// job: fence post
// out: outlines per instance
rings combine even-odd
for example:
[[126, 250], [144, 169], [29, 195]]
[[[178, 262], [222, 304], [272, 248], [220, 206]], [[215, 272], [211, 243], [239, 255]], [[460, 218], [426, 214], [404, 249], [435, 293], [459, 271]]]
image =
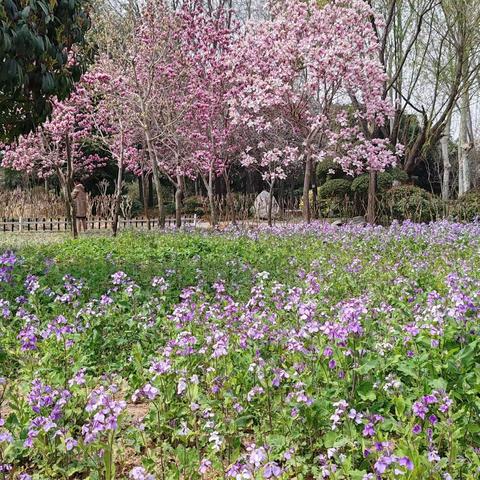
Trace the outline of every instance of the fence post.
[[193, 220], [193, 227], [196, 228], [197, 220], [197, 215], [198, 214], [194, 213]]
[[19, 217], [19, 232], [22, 232], [23, 226], [23, 224], [22, 217]]

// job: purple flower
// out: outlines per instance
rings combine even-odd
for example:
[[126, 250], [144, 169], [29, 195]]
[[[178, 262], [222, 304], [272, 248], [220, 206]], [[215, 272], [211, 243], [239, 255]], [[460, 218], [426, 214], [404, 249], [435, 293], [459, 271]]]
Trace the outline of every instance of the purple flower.
[[70, 437], [68, 437], [65, 441], [66, 450], [69, 451], [70, 451], [78, 445], [78, 442], [72, 438]]
[[13, 441], [13, 437], [11, 433], [9, 431], [5, 430], [4, 431], [0, 431], [0, 443], [4, 442], [6, 443], [10, 443]]
[[68, 382], [68, 384], [70, 387], [74, 385], [76, 385], [80, 386], [85, 385], [86, 382], [85, 377], [85, 373], [86, 369], [85, 368], [81, 368]]
[[425, 420], [425, 416], [428, 411], [427, 407], [424, 403], [420, 401], [415, 401], [412, 407], [412, 409], [413, 413], [418, 417]]
[[108, 390], [102, 386], [97, 388], [90, 393], [85, 410], [93, 415], [88, 423], [83, 425], [82, 430], [85, 443], [90, 443], [96, 440], [104, 434], [114, 431], [118, 428], [118, 418], [126, 407], [126, 402], [114, 400], [113, 395], [117, 388], [112, 384]]
[[388, 456], [383, 456], [378, 459], [374, 466], [375, 471], [380, 475], [384, 473], [390, 465], [394, 462], [394, 458], [390, 456], [386, 455]]
[[145, 386], [140, 389], [136, 390], [132, 396], [132, 401], [136, 402], [140, 399], [142, 398], [146, 398], [149, 400], [154, 400], [158, 394], [159, 390], [151, 385], [152, 384], [147, 383]]
[[155, 476], [151, 474], [150, 474], [142, 467], [134, 467], [129, 473], [129, 479], [134, 480], [155, 480]]
[[323, 355], [327, 358], [329, 358], [333, 356], [333, 349], [330, 347], [325, 347], [324, 352], [323, 350]]
[[38, 281], [38, 277], [34, 275], [29, 274], [26, 279], [24, 283], [24, 285], [28, 293], [32, 295], [40, 288], [40, 285]]
[[0, 310], [2, 317], [6, 319], [10, 317], [11, 313], [10, 309], [10, 305], [9, 301], [2, 299], [0, 299]]
[[420, 424], [415, 424], [412, 429], [412, 432], [417, 435], [421, 433], [422, 432], [422, 428]]
[[204, 474], [211, 468], [212, 464], [213, 463], [209, 460], [204, 458], [204, 459], [201, 460], [199, 468], [199, 474], [203, 475]]
[[253, 444], [247, 449], [250, 453], [248, 462], [256, 468], [258, 468], [266, 461], [267, 457], [266, 451], [264, 447], [261, 447], [257, 448], [255, 444]]
[[263, 475], [264, 479], [276, 478], [280, 477], [282, 474], [282, 469], [274, 462], [269, 462], [264, 466]]
[[441, 459], [436, 450], [431, 450], [428, 454], [427, 459], [428, 457], [428, 461], [432, 463], [439, 462]]
[[20, 341], [21, 345], [21, 351], [31, 351], [37, 349], [37, 329], [31, 324], [27, 324], [19, 333], [17, 337]]
[[375, 433], [374, 425], [370, 422], [366, 424], [363, 430], [362, 435], [365, 437], [372, 437], [376, 434]]
[[407, 457], [402, 457], [400, 458], [399, 458], [397, 463], [401, 466], [405, 467], [408, 470], [412, 471], [414, 467], [414, 465], [412, 461]]
[[12, 279], [12, 275], [13, 269], [17, 261], [16, 257], [13, 253], [8, 251], [0, 256], [0, 283], [10, 283]]

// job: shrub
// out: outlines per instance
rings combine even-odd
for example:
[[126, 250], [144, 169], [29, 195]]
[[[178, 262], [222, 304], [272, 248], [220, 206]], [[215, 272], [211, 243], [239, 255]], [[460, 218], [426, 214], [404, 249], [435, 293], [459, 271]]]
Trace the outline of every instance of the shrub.
[[204, 215], [205, 211], [201, 197], [194, 196], [190, 196], [185, 198], [183, 204], [183, 212], [188, 215], [192, 215], [195, 214], [200, 215]]
[[342, 197], [349, 194], [351, 190], [352, 181], [345, 179], [331, 179], [326, 182], [318, 188], [318, 196], [323, 199], [335, 197]]
[[325, 159], [317, 164], [316, 171], [317, 178], [319, 183], [322, 184], [326, 182], [329, 177], [334, 177], [338, 175], [343, 176], [344, 174], [339, 164], [335, 162], [331, 159]]
[[388, 172], [394, 181], [398, 181], [402, 183], [408, 182], [409, 178], [409, 177], [407, 173], [403, 170], [399, 168], [393, 168]]
[[[369, 174], [362, 174], [354, 179], [352, 182], [351, 187], [352, 192], [359, 194], [366, 195], [368, 191], [369, 183]], [[383, 192], [387, 190], [392, 187], [393, 183], [393, 179], [389, 172], [380, 172], [377, 177], [377, 188], [379, 192]]]
[[425, 190], [415, 186], [407, 185], [395, 187], [387, 191], [384, 198], [388, 216], [393, 220], [400, 220], [398, 221], [410, 220], [416, 222], [429, 222], [435, 220], [443, 210], [442, 201]]
[[[405, 183], [408, 179], [408, 175], [402, 170], [397, 168], [384, 172], [380, 172], [377, 177], [377, 189], [379, 193], [383, 193], [392, 187], [395, 181]], [[357, 177], [352, 181], [351, 190], [357, 194], [366, 195], [368, 191], [369, 179], [369, 174], [364, 174]]]
[[480, 189], [476, 189], [467, 193], [454, 202], [452, 206], [450, 211], [450, 215], [457, 220], [462, 221], [472, 222], [480, 217]]

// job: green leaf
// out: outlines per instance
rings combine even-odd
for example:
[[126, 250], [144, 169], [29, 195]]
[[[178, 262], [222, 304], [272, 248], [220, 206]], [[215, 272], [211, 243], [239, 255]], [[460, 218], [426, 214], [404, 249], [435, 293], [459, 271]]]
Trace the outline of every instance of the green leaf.
[[446, 390], [447, 388], [447, 382], [446, 380], [442, 378], [438, 378], [430, 381], [429, 384], [432, 388], [432, 389], [439, 390]]
[[376, 393], [371, 382], [365, 382], [361, 384], [360, 384], [356, 391], [361, 399], [365, 401], [375, 401], [377, 397]]
[[406, 404], [406, 403], [402, 396], [394, 398], [395, 410], [397, 417], [401, 418], [405, 412]]
[[378, 368], [379, 363], [378, 360], [371, 360], [366, 363], [360, 366], [356, 371], [362, 375], [367, 373]]

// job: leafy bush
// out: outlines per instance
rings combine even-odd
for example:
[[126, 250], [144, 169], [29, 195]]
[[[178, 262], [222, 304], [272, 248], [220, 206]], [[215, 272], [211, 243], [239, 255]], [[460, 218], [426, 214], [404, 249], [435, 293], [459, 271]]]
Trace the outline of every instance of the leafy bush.
[[205, 213], [203, 203], [201, 197], [191, 196], [184, 199], [183, 206], [183, 212], [188, 215], [196, 214], [201, 216]]
[[393, 181], [397, 181], [401, 183], [406, 183], [409, 179], [409, 177], [407, 173], [403, 170], [399, 168], [394, 168], [388, 171], [388, 172], [391, 177], [392, 177]]
[[342, 197], [349, 194], [351, 186], [352, 181], [345, 179], [331, 179], [326, 181], [323, 185], [318, 188], [318, 194], [319, 198], [323, 199], [337, 197]]
[[175, 204], [172, 202], [167, 202], [164, 204], [165, 214], [168, 216], [174, 215], [175, 213]]
[[428, 222], [433, 221], [443, 213], [443, 205], [441, 200], [425, 190], [416, 186], [406, 185], [404, 186], [394, 187], [386, 192], [384, 198], [385, 208], [390, 219], [399, 221], [410, 220], [416, 222]]
[[[384, 172], [380, 172], [377, 176], [377, 187], [378, 193], [383, 193], [392, 187], [395, 181], [402, 183], [408, 181], [408, 176], [402, 169], [394, 169]], [[366, 195], [368, 191], [369, 181], [369, 174], [362, 174], [354, 179], [352, 182], [351, 189], [356, 194]]]
[[345, 176], [339, 164], [335, 162], [331, 159], [327, 158], [317, 164], [316, 171], [317, 178], [319, 183], [322, 184], [326, 182], [328, 178], [333, 178], [337, 176]]
[[[368, 191], [369, 183], [369, 174], [362, 174], [354, 179], [352, 182], [351, 187], [352, 192], [359, 194], [366, 195]], [[393, 183], [393, 179], [389, 172], [380, 172], [377, 176], [377, 186], [378, 192], [382, 192], [392, 187]]]
[[476, 220], [480, 217], [480, 189], [476, 189], [469, 192], [464, 195], [457, 200], [453, 202], [452, 206], [450, 210], [450, 215], [454, 218], [460, 221], [465, 221], [470, 222]]

